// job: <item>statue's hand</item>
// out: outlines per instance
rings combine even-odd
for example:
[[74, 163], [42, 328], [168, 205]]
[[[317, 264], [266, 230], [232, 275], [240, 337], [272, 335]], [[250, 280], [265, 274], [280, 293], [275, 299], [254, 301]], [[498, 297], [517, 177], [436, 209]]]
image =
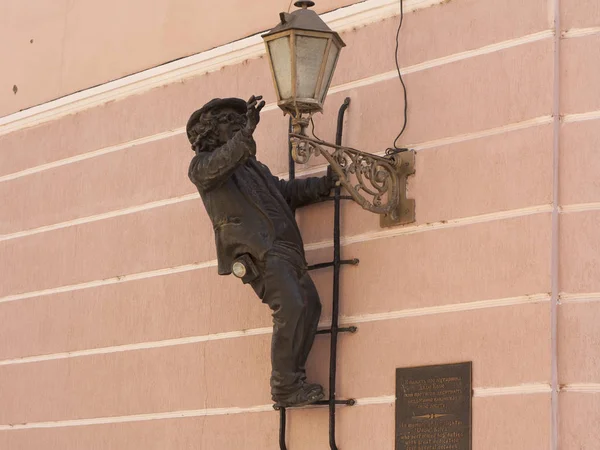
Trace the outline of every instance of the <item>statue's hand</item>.
[[254, 96], [253, 94], [247, 102], [247, 109], [246, 116], [247, 120], [246, 125], [246, 130], [252, 133], [255, 129], [260, 120], [260, 112], [265, 105], [265, 101], [260, 101], [262, 98], [262, 96]]
[[334, 171], [330, 165], [328, 165], [327, 168], [326, 178], [329, 184], [330, 189], [340, 185], [340, 178], [336, 172]]

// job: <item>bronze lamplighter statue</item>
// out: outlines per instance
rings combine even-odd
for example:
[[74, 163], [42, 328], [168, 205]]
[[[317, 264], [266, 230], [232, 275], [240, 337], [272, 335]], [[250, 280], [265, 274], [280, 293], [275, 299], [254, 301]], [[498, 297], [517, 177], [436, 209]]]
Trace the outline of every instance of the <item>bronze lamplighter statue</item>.
[[[189, 168], [189, 178], [197, 187], [214, 228], [219, 275], [233, 274], [252, 287], [256, 293], [273, 311], [272, 362], [271, 387], [272, 399], [281, 407], [309, 405], [323, 398], [323, 387], [306, 381], [305, 364], [314, 340], [321, 311], [319, 296], [308, 273], [302, 239], [292, 210], [329, 195], [331, 189], [338, 181], [363, 208], [382, 215], [382, 225], [387, 226], [413, 221], [414, 201], [405, 198], [404, 187], [407, 175], [411, 173], [413, 156], [407, 152], [408, 158], [397, 155], [383, 157], [309, 138], [303, 133], [313, 113], [321, 111], [343, 42], [309, 7], [315, 4], [311, 1], [298, 1], [295, 5], [302, 8], [290, 14], [280, 13], [280, 24], [264, 36], [280, 108], [292, 117], [293, 131], [290, 135], [295, 160], [303, 164], [313, 155], [322, 155], [329, 163], [327, 176], [285, 181], [273, 176], [267, 167], [256, 159], [256, 146], [253, 136], [265, 103], [260, 96], [252, 96], [247, 102], [238, 98], [213, 99], [191, 115], [186, 128], [189, 140], [195, 153]], [[350, 182], [350, 176], [356, 178], [357, 184]]]
[[331, 177], [311, 178], [286, 181], [273, 176], [267, 167], [255, 159], [256, 145], [252, 135], [258, 123], [264, 102], [261, 98], [252, 96], [248, 102], [236, 98], [214, 99], [192, 114], [187, 126], [187, 135], [196, 154], [190, 163], [189, 176], [198, 189], [214, 228], [218, 260], [219, 275], [233, 274], [252, 286], [256, 294], [273, 310], [272, 363], [271, 388], [273, 400], [282, 407], [307, 405], [321, 399], [324, 395], [321, 385], [306, 382], [305, 364], [314, 340], [322, 306], [317, 291], [308, 273], [302, 239], [292, 210], [328, 195], [333, 184]]

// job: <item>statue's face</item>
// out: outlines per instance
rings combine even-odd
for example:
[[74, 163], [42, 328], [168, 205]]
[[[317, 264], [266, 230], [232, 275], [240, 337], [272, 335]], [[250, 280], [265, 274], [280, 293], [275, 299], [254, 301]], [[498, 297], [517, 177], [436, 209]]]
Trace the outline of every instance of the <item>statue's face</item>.
[[221, 145], [225, 143], [229, 140], [246, 125], [246, 116], [241, 114], [234, 109], [229, 107], [218, 109], [213, 113], [218, 123], [218, 136], [219, 144]]

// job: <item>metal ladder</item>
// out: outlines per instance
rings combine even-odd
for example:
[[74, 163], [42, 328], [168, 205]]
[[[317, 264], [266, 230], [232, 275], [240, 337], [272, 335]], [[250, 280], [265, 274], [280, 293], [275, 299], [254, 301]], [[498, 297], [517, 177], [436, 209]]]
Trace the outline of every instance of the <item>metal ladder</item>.
[[[353, 333], [357, 331], [357, 327], [353, 326], [347, 327], [339, 327], [339, 297], [340, 269], [342, 265], [358, 265], [359, 259], [342, 260], [340, 254], [340, 208], [341, 200], [351, 199], [351, 196], [341, 196], [341, 187], [337, 186], [334, 190], [334, 195], [323, 200], [334, 202], [334, 248], [333, 261], [311, 265], [307, 270], [316, 270], [333, 266], [333, 293], [332, 322], [330, 328], [318, 330], [317, 334], [331, 334], [330, 353], [329, 399], [320, 401], [310, 406], [320, 405], [329, 407], [329, 445], [331, 450], [338, 450], [335, 438], [336, 420], [336, 405], [344, 405], [351, 406], [356, 403], [354, 399], [340, 400], [336, 399], [337, 347], [338, 333]], [[286, 408], [274, 407], [280, 414], [279, 446], [281, 450], [288, 450], [285, 442], [286, 430]], [[344, 114], [350, 103], [350, 98], [346, 98], [339, 110], [338, 116], [336, 138], [336, 145], [341, 145], [342, 138]], [[291, 156], [291, 145], [290, 143], [289, 164], [289, 179], [293, 180], [295, 176], [295, 164]], [[290, 132], [291, 130], [291, 119], [290, 121]]]

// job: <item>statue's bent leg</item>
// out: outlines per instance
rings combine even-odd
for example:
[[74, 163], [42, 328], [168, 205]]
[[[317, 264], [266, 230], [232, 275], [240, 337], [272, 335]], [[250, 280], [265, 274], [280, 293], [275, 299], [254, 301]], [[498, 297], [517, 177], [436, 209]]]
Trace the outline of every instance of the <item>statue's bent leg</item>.
[[298, 363], [298, 368], [302, 375], [302, 381], [306, 379], [305, 365], [314, 341], [321, 313], [321, 302], [316, 288], [309, 274], [306, 271], [300, 279], [300, 283], [307, 308], [305, 327], [305, 336], [304, 345], [300, 353]]
[[302, 387], [304, 374], [299, 369], [298, 363], [302, 360], [307, 338], [312, 342], [314, 335], [309, 332], [312, 328], [307, 325], [309, 309], [300, 280], [302, 275], [297, 268], [284, 259], [274, 256], [267, 256], [264, 266], [263, 276], [264, 290], [263, 302], [268, 304], [273, 312], [273, 331], [271, 353], [272, 366], [271, 391], [274, 398], [292, 393]]

